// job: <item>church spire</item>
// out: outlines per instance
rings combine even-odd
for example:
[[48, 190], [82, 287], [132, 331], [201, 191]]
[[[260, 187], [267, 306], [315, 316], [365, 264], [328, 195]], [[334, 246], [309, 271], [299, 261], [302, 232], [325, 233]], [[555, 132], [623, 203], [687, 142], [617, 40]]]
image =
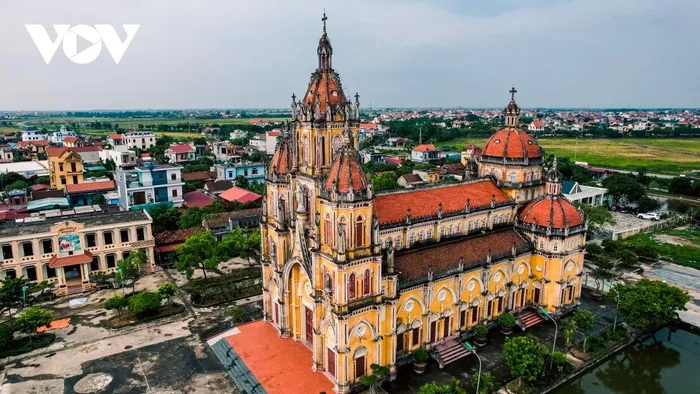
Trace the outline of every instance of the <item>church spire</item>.
[[562, 184], [561, 186], [562, 175], [559, 171], [557, 167], [557, 161], [556, 156], [554, 156], [552, 166], [546, 173], [546, 191], [548, 195], [557, 195], [561, 194]]
[[514, 86], [513, 86], [509, 92], [511, 95], [511, 99], [508, 105], [505, 109], [505, 126], [514, 128], [518, 126], [519, 120], [520, 110], [517, 104], [516, 104], [514, 96], [517, 91]]
[[323, 32], [321, 37], [319, 41], [317, 52], [319, 60], [319, 70], [323, 70], [326, 71], [332, 69], [332, 56], [333, 50], [327, 35], [326, 28], [326, 22], [328, 18], [324, 10], [323, 16], [321, 19], [323, 23]]

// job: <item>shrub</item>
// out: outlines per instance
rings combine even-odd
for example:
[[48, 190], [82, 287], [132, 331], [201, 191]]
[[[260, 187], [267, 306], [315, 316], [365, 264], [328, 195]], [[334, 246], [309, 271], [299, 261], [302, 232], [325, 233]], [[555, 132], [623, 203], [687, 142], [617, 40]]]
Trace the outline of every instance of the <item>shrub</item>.
[[499, 317], [499, 323], [504, 327], [512, 327], [516, 325], [517, 321], [515, 317], [512, 313], [505, 313]]
[[7, 347], [13, 340], [14, 336], [14, 331], [10, 324], [0, 324], [0, 349]]
[[105, 309], [110, 310], [116, 310], [118, 315], [121, 316], [122, 311], [129, 306], [129, 302], [124, 296], [119, 294], [116, 294], [106, 300], [104, 304]]
[[244, 311], [242, 307], [237, 305], [235, 305], [228, 309], [226, 313], [233, 323], [240, 323], [243, 319]]
[[568, 360], [566, 358], [565, 354], [561, 352], [555, 351], [553, 355], [551, 356], [553, 362], [556, 366], [560, 373], [561, 372], [563, 371], [564, 366], [568, 364]]
[[542, 348], [534, 338], [528, 337], [507, 338], [503, 346], [506, 363], [514, 376], [519, 377], [526, 381], [533, 382], [538, 378], [543, 371], [544, 367], [544, 357]]
[[424, 363], [428, 361], [429, 355], [427, 351], [421, 348], [422, 349], [419, 349], [414, 353], [413, 358], [416, 363]]
[[477, 381], [479, 384], [479, 392], [475, 394], [491, 394], [496, 388], [497, 383], [491, 372], [486, 372], [481, 375], [480, 381], [479, 382], [478, 377], [474, 377], [473, 381], [474, 389], [476, 389]]
[[489, 331], [487, 327], [484, 325], [480, 325], [476, 327], [476, 335], [480, 337], [485, 337], [487, 336]]
[[144, 291], [140, 293], [130, 297], [128, 301], [130, 311], [135, 314], [145, 314], [153, 311], [159, 308], [161, 303], [161, 296], [156, 292], [148, 291]]
[[33, 306], [24, 309], [22, 313], [16, 318], [16, 323], [19, 328], [30, 335], [30, 341], [36, 332], [37, 328], [43, 326], [48, 326], [51, 322], [53, 316], [52, 312], [37, 306]]
[[170, 304], [173, 296], [176, 294], [177, 289], [175, 285], [173, 283], [169, 282], [165, 282], [159, 287], [158, 292], [161, 297], [161, 298], [166, 300], [168, 304]]

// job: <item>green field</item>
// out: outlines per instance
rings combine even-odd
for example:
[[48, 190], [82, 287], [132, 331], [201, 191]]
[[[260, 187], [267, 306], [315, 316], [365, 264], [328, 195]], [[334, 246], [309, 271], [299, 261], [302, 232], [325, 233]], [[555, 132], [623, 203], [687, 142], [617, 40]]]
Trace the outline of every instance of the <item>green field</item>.
[[[641, 245], [653, 248], [661, 259], [685, 266], [700, 269], [700, 230], [666, 230], [654, 233], [637, 234], [624, 240], [623, 242], [632, 245]], [[672, 243], [664, 241], [664, 236], [669, 237]]]
[[[618, 169], [635, 170], [641, 167], [646, 167], [648, 172], [675, 175], [694, 170], [700, 169], [700, 139], [635, 139], [631, 138], [611, 139], [549, 139], [543, 138], [538, 141], [545, 150], [546, 154], [555, 154], [561, 157], [568, 157], [573, 160], [587, 162], [591, 165]], [[474, 144], [480, 147], [484, 144], [486, 138], [462, 138], [439, 144], [444, 146], [465, 145]]]

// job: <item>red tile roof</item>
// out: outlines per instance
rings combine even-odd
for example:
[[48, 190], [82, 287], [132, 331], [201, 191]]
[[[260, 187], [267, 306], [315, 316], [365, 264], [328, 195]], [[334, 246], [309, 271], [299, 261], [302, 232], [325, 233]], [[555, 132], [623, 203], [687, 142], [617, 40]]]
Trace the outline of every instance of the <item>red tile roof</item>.
[[551, 219], [552, 228], [559, 229], [563, 229], [566, 227], [574, 227], [583, 224], [583, 220], [577, 209], [565, 198], [561, 196], [553, 196], [549, 195], [529, 203], [520, 212], [518, 217], [521, 222], [525, 224], [535, 224], [542, 227], [548, 227]]
[[104, 181], [88, 182], [76, 184], [69, 184], [65, 186], [66, 194], [87, 193], [92, 192], [107, 191], [116, 189], [116, 183], [112, 180], [108, 180]]
[[338, 151], [330, 169], [325, 184], [326, 189], [331, 190], [337, 189], [341, 193], [345, 193], [349, 192], [350, 188], [355, 192], [367, 189], [368, 182], [365, 174], [358, 162], [356, 156], [356, 150], [346, 147]]
[[286, 141], [282, 141], [277, 147], [275, 151], [272, 159], [269, 166], [269, 172], [276, 172], [280, 174], [285, 174], [291, 169], [289, 161], [290, 157], [288, 150], [288, 145]]
[[497, 204], [509, 201], [508, 196], [489, 179], [472, 182], [412, 191], [387, 194], [376, 196], [374, 203], [374, 209], [380, 224], [392, 223], [404, 220], [410, 207], [412, 217], [417, 218], [437, 215], [438, 206], [441, 202], [445, 213], [460, 211], [465, 209], [468, 197], [471, 208], [490, 204], [493, 195]]
[[422, 144], [424, 145], [419, 145], [414, 148], [413, 147], [413, 151], [417, 151], [421, 152], [428, 151], [437, 151], [437, 148], [432, 144]]
[[77, 153], [92, 152], [97, 152], [102, 151], [102, 147], [95, 145], [86, 145], [88, 146], [73, 147], [69, 148], [73, 151]]
[[61, 140], [65, 143], [66, 142], [70, 143], [74, 143], [80, 141], [80, 138], [76, 137], [68, 136], [69, 137], [65, 137]]
[[21, 147], [25, 147], [33, 145], [38, 146], [48, 146], [49, 142], [46, 140], [36, 140], [32, 141], [19, 141], [18, 144]]
[[49, 268], [55, 268], [73, 265], [89, 263], [92, 262], [93, 258], [92, 254], [88, 251], [84, 251], [84, 253], [71, 256], [59, 257], [55, 255], [50, 259], [49, 264]]
[[197, 171], [199, 172], [182, 173], [182, 179], [185, 181], [199, 181], [210, 180], [216, 178], [208, 171]]
[[303, 99], [304, 103], [310, 108], [314, 108], [318, 101], [321, 116], [325, 118], [326, 109], [328, 104], [335, 106], [340, 104], [344, 105], [346, 101], [339, 77], [331, 71], [319, 71], [312, 74], [312, 79], [307, 90], [306, 94]]
[[184, 206], [188, 208], [192, 207], [196, 207], [203, 208], [213, 203], [214, 198], [202, 192], [198, 191], [194, 191], [192, 192], [188, 192], [183, 195], [184, 202]]
[[263, 198], [257, 194], [241, 188], [234, 186], [233, 187], [219, 195], [219, 197], [230, 202], [235, 202], [244, 203], [253, 202]]
[[436, 274], [458, 268], [461, 257], [467, 269], [486, 261], [489, 251], [494, 259], [511, 254], [513, 245], [520, 252], [531, 249], [530, 243], [512, 228], [506, 229], [459, 239], [446, 241], [427, 247], [398, 253], [395, 257], [395, 266], [399, 272], [399, 282], [403, 283], [425, 277], [430, 268]]
[[269, 132], [268, 131], [268, 136], [275, 137], [280, 135], [280, 131], [276, 130], [274, 130]]
[[192, 227], [194, 228], [181, 229], [160, 233], [154, 234], [154, 238], [156, 246], [166, 245], [176, 243], [181, 243], [194, 234], [205, 230], [201, 227]]
[[123, 138], [123, 135], [118, 133], [113, 133], [109, 135], [109, 138], [115, 140], [119, 140]]
[[236, 326], [238, 332], [226, 338], [230, 345], [268, 393], [300, 394], [315, 393], [333, 393], [333, 384], [322, 372], [314, 372], [311, 367], [313, 360], [311, 351], [302, 343], [289, 338], [280, 338], [278, 332], [271, 323], [266, 323], [263, 320]]
[[171, 150], [175, 153], [185, 153], [194, 152], [194, 148], [188, 144], [173, 144], [169, 146], [170, 151]]
[[58, 147], [50, 147], [46, 148], [47, 157], [58, 157], [62, 156], [65, 152], [70, 152], [72, 148]]
[[526, 157], [532, 159], [541, 157], [541, 152], [536, 140], [524, 131], [510, 127], [501, 130], [492, 135], [486, 142], [482, 151], [483, 156], [496, 157], [501, 157], [517, 159], [522, 159]]

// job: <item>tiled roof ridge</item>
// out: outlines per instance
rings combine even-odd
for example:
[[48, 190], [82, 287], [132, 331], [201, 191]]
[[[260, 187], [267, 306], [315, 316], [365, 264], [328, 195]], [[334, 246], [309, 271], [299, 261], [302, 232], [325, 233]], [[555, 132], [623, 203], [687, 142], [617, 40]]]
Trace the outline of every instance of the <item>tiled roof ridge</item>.
[[424, 191], [433, 190], [452, 187], [469, 184], [474, 184], [482, 182], [494, 182], [488, 178], [478, 178], [474, 179], [466, 180], [461, 182], [448, 184], [428, 185], [422, 187], [410, 189], [400, 189], [388, 191], [384, 191], [376, 193], [376, 197], [382, 196], [411, 193], [419, 191]]
[[513, 231], [524, 241], [531, 245], [531, 242], [521, 234], [512, 226], [502, 227], [504, 228], [493, 229], [484, 233], [478, 232], [457, 237], [441, 240], [440, 241], [422, 245], [420, 243], [418, 247], [400, 249], [395, 252], [396, 257], [410, 254], [414, 252], [428, 250], [428, 249], [442, 247], [448, 245], [489, 235], [493, 235], [506, 232]]

